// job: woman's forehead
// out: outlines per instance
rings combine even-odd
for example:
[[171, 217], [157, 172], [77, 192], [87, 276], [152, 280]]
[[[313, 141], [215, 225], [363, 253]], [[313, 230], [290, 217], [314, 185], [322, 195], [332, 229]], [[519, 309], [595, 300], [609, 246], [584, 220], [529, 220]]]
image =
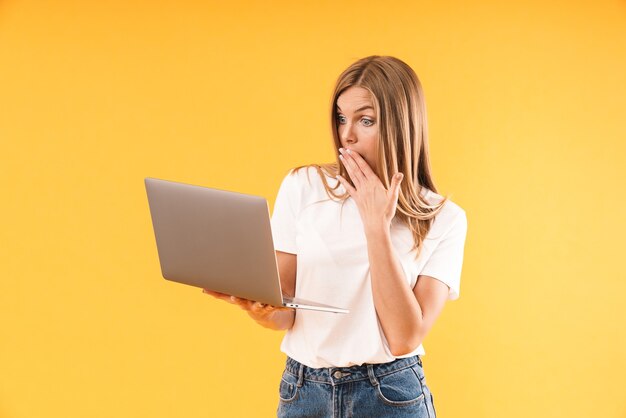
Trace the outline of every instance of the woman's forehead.
[[365, 106], [371, 106], [373, 109], [373, 105], [370, 92], [364, 88], [356, 87], [351, 87], [340, 94], [337, 100], [337, 107], [342, 109], [342, 105], [346, 107], [350, 106], [359, 109]]

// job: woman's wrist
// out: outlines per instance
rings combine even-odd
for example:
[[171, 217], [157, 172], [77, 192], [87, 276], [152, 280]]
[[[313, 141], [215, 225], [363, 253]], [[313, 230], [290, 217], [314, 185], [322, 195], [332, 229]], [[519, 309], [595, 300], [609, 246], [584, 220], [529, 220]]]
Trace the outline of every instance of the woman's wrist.
[[276, 309], [269, 313], [260, 315], [250, 311], [248, 313], [257, 323], [266, 328], [277, 330], [285, 330], [290, 328], [293, 324], [295, 317], [294, 309]]
[[371, 238], [375, 239], [384, 238], [390, 237], [391, 233], [390, 224], [385, 222], [379, 222], [369, 223], [364, 226], [364, 231], [367, 239]]

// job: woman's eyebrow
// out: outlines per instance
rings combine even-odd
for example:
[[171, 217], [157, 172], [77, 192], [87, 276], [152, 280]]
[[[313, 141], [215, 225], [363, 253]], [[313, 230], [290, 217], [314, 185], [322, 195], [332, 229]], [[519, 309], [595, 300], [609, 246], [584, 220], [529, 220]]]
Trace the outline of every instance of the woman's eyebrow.
[[[365, 105], [355, 110], [355, 113], [366, 109], [370, 109], [374, 110], [374, 108], [373, 107], [369, 105]], [[336, 106], [337, 110], [341, 111], [340, 107], [338, 105]]]

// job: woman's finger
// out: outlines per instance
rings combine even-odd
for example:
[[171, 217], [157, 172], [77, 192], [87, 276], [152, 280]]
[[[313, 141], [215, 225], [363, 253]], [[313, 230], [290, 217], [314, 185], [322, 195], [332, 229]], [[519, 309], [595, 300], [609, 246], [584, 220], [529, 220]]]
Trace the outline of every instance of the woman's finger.
[[395, 177], [394, 179], [395, 181], [394, 187], [395, 187], [393, 191], [394, 193], [395, 200], [397, 201], [398, 195], [399, 197], [400, 186], [404, 176], [402, 173], [398, 173]]
[[268, 306], [270, 306], [263, 303], [256, 301], [258, 302], [254, 302], [249, 309], [255, 313], [261, 313], [268, 310]]
[[253, 305], [254, 301], [248, 300], [248, 299], [231, 296], [231, 299], [234, 304], [236, 304], [245, 310], [250, 310], [252, 305]]
[[341, 148], [340, 151], [341, 152], [340, 159], [343, 163], [351, 178], [356, 187], [360, 188], [361, 185], [366, 179], [361, 170], [358, 166], [355, 161], [352, 157], [345, 149]]
[[232, 304], [237, 305], [247, 310], [252, 302], [249, 300], [214, 291], [209, 290], [207, 289], [203, 289], [203, 293], [205, 293]]
[[377, 177], [375, 172], [372, 169], [367, 162], [358, 152], [348, 149], [347, 154], [353, 161], [365, 178], [372, 177]]
[[212, 291], [207, 289], [203, 289], [203, 293], [207, 294], [216, 298], [226, 301], [230, 301], [230, 295], [225, 294], [223, 293]]
[[367, 180], [360, 168], [357, 164], [352, 155], [351, 155], [344, 149], [341, 156], [340, 156], [350, 176], [357, 188], [359, 188], [363, 182]]
[[252, 310], [256, 312], [256, 313], [260, 313], [264, 311], [269, 312], [276, 310], [287, 310], [292, 308], [282, 307], [277, 307], [267, 304], [260, 302], [234, 296], [206, 289], [203, 289], [203, 293], [213, 296], [217, 298], [238, 306], [247, 311]]

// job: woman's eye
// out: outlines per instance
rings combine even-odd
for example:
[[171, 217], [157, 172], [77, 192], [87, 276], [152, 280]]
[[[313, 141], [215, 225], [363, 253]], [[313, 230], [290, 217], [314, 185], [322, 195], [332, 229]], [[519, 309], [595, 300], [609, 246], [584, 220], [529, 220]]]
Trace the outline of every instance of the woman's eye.
[[[369, 127], [373, 125], [374, 123], [374, 121], [373, 120], [364, 118], [364, 119], [360, 120], [363, 122], [364, 126]], [[337, 115], [337, 119], [340, 124], [344, 123], [345, 121], [345, 116], [339, 115]]]

